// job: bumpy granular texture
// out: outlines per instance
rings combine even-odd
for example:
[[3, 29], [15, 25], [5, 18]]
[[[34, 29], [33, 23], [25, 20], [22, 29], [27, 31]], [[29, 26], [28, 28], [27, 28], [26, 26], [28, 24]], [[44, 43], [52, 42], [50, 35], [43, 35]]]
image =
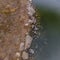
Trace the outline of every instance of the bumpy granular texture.
[[16, 53], [17, 52], [19, 51], [20, 42], [23, 41], [21, 42], [25, 42], [25, 37], [27, 32], [29, 32], [31, 26], [30, 24], [27, 28], [25, 25], [25, 24], [28, 20], [29, 18], [27, 14], [27, 8], [26, 10], [27, 0], [0, 0], [0, 60], [17, 60]]

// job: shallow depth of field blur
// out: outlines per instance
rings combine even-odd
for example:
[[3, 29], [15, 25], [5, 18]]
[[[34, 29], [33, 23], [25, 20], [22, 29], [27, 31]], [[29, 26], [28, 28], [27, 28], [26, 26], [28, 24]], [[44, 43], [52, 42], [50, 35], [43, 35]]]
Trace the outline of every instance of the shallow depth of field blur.
[[36, 13], [38, 14], [37, 19], [39, 20], [40, 24], [40, 30], [41, 34], [38, 39], [34, 40], [34, 44], [32, 44], [33, 49], [35, 46], [36, 45], [37, 45], [37, 49], [35, 49], [37, 51], [35, 55], [35, 57], [36, 55], [35, 60], [60, 60], [60, 0], [33, 0], [33, 3], [36, 8]]

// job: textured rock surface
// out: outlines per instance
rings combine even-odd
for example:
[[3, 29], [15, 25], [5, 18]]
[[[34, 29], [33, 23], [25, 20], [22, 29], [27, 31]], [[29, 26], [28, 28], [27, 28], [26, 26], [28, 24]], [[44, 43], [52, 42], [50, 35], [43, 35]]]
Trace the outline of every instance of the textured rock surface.
[[29, 58], [28, 55], [28, 53], [24, 51], [22, 54], [22, 58], [25, 60]]
[[25, 49], [26, 49], [30, 48], [32, 41], [33, 40], [31, 36], [29, 35], [27, 35], [26, 38], [25, 45]]
[[[28, 0], [0, 0], [0, 60], [22, 60], [20, 57], [19, 52], [20, 54], [24, 51], [21, 52], [20, 50], [24, 50], [24, 47], [21, 45], [24, 45], [20, 43], [22, 42], [25, 43], [26, 35], [27, 31], [29, 34], [29, 32], [31, 28], [31, 24], [27, 24], [29, 25], [27, 26], [24, 25], [28, 22], [29, 18], [28, 12], [27, 5]], [[30, 38], [29, 38], [30, 40], [32, 39]], [[28, 45], [27, 42], [26, 45]], [[27, 58], [29, 57], [24, 57]]]

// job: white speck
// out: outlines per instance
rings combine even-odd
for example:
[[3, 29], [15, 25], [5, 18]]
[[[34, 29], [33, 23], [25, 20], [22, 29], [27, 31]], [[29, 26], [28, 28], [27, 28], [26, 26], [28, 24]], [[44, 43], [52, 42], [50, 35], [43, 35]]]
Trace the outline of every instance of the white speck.
[[26, 23], [25, 26], [28, 26], [30, 24]]

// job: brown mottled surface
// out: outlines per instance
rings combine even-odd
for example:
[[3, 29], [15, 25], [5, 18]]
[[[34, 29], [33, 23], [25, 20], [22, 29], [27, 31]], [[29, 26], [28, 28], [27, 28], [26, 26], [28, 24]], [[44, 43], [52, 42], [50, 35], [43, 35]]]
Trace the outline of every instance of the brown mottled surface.
[[25, 41], [26, 32], [29, 32], [30, 28], [30, 24], [28, 27], [25, 27], [24, 25], [28, 20], [27, 9], [26, 8], [27, 0], [0, 0], [0, 60], [16, 60], [16, 56], [15, 55], [18, 50], [19, 52], [19, 46], [21, 41], [22, 41], [26, 42]]

